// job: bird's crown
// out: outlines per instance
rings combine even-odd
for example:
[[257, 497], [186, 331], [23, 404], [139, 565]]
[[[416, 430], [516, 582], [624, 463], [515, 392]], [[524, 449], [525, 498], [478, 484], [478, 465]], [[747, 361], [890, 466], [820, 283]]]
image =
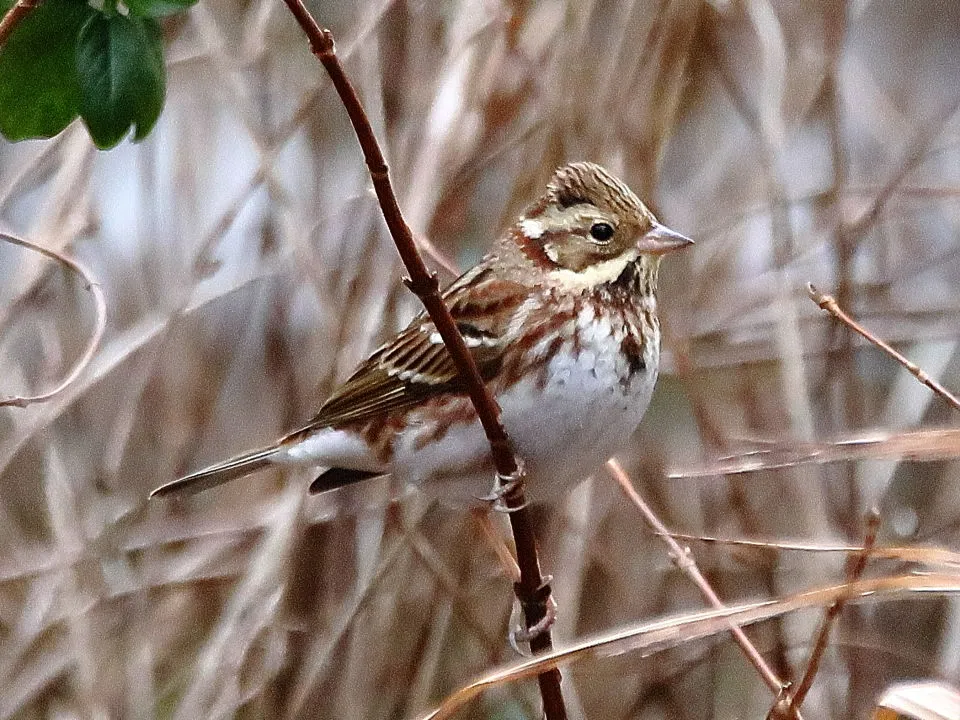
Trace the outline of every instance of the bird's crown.
[[556, 170], [547, 188], [546, 200], [566, 208], [576, 205], [590, 205], [613, 212], [625, 218], [634, 219], [640, 224], [654, 221], [652, 214], [628, 186], [599, 165], [589, 162], [574, 162], [561, 167]]

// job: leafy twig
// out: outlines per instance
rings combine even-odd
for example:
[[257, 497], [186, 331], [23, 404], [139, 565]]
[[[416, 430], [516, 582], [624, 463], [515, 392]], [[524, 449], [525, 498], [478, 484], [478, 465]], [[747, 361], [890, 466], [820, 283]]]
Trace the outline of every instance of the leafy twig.
[[891, 346], [859, 324], [840, 308], [836, 299], [831, 295], [820, 293], [812, 283], [808, 283], [808, 293], [811, 299], [822, 309], [829, 313], [839, 321], [856, 332], [888, 354], [899, 363], [919, 381], [925, 385], [956, 409], [960, 411], [960, 400], [937, 381], [931, 378], [924, 370], [892, 348]]
[[[537, 626], [546, 615], [549, 587], [541, 573], [532, 524], [525, 506], [523, 465], [518, 462], [500, 419], [500, 409], [486, 388], [466, 345], [442, 299], [436, 274], [430, 273], [419, 254], [412, 232], [403, 217], [389, 179], [388, 168], [365, 111], [337, 56], [332, 32], [318, 25], [300, 0], [284, 0], [309, 40], [312, 52], [324, 66], [349, 116], [366, 161], [384, 218], [409, 275], [406, 284], [420, 299], [457, 366], [491, 447], [491, 452], [499, 480], [510, 484], [505, 496], [520, 568], [520, 580], [514, 588], [523, 609], [527, 628]], [[548, 720], [567, 718], [560, 688], [560, 673], [551, 668], [538, 676], [545, 714]], [[530, 647], [534, 653], [552, 650], [552, 640], [548, 631], [542, 631], [530, 640]]]
[[66, 377], [53, 390], [37, 395], [12, 397], [0, 400], [0, 407], [10, 406], [24, 408], [32, 404], [48, 401], [63, 391], [80, 375], [90, 362], [99, 346], [105, 330], [106, 322], [106, 304], [102, 290], [88, 269], [80, 263], [57, 252], [5, 233], [0, 233], [0, 240], [35, 251], [48, 257], [65, 266], [82, 277], [86, 287], [93, 295], [96, 311], [95, 327], [83, 354]]

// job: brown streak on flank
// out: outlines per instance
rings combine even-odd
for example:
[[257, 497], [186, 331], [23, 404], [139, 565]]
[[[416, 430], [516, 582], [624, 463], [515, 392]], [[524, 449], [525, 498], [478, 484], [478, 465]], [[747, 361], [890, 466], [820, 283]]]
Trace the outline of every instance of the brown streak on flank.
[[517, 338], [514, 344], [516, 349], [523, 353], [527, 352], [547, 333], [547, 324], [543, 323], [532, 328], [527, 332]]
[[505, 356], [501, 372], [493, 389], [497, 393], [502, 392], [520, 380], [527, 368], [527, 363], [523, 362], [531, 347], [539, 341], [550, 329], [544, 324], [525, 334], [516, 340], [511, 352]]
[[575, 299], [573, 306], [573, 315], [575, 323], [572, 338], [573, 352], [574, 356], [579, 356], [582, 350], [582, 346], [577, 320], [583, 307], [584, 302], [591, 302], [590, 298], [580, 297]]
[[[518, 339], [504, 359], [504, 363], [495, 391], [500, 392], [512, 386], [532, 369], [545, 374], [550, 360], [562, 344], [564, 339], [562, 332], [567, 324], [575, 321], [574, 307], [559, 308], [538, 319], [534, 329], [525, 337]], [[545, 337], [554, 333], [558, 338], [551, 342], [545, 357], [530, 358], [529, 351]]]
[[549, 359], [553, 357], [559, 352], [563, 345], [564, 339], [561, 335], [557, 335], [551, 342], [546, 355], [547, 361], [543, 366], [538, 374], [536, 385], [537, 389], [542, 391], [546, 388], [548, 376], [549, 364]]
[[394, 451], [393, 444], [396, 437], [406, 426], [406, 414], [383, 414], [366, 421], [344, 425], [341, 429], [352, 429], [359, 433], [369, 445], [375, 457], [382, 463], [387, 464], [392, 460]]
[[431, 444], [442, 439], [455, 424], [471, 424], [477, 420], [477, 414], [467, 395], [462, 395], [446, 396], [432, 400], [423, 406], [425, 414], [434, 418], [429, 424], [423, 424], [414, 441], [415, 450], [421, 450]]
[[627, 358], [629, 371], [628, 379], [645, 369], [646, 365], [643, 355], [644, 349], [641, 342], [638, 340], [636, 331], [628, 331], [621, 343], [621, 350]]

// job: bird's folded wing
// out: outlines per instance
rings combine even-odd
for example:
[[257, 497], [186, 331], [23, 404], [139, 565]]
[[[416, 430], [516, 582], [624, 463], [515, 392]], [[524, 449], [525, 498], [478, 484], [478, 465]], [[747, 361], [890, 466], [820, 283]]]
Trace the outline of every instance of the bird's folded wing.
[[[324, 404], [307, 426], [289, 435], [286, 440], [296, 440], [317, 429], [367, 420], [386, 412], [410, 407], [438, 394], [464, 392], [465, 386], [434, 325], [425, 314], [421, 314], [391, 341], [374, 352]], [[482, 263], [457, 280], [444, 292], [444, 299], [485, 381], [496, 375], [508, 342], [506, 336], [512, 320], [529, 294], [529, 288], [515, 282], [498, 278], [487, 263]]]

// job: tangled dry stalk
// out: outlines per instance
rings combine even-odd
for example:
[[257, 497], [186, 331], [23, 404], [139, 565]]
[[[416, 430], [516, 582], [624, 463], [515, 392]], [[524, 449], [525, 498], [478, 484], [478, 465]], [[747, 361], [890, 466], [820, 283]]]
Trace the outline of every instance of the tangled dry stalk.
[[[959, 8], [949, 3], [827, 3], [803, 10], [775, 2], [539, 3], [373, 1], [318, 4], [388, 161], [399, 201], [429, 263], [447, 255], [466, 268], [564, 160], [594, 159], [628, 179], [664, 220], [698, 240], [696, 252], [665, 267], [662, 277], [665, 370], [646, 421], [619, 461], [656, 517], [696, 550], [699, 570], [728, 609], [758, 601], [784, 604], [743, 630], [778, 681], [801, 681], [827, 604], [846, 596], [802, 706], [807, 717], [867, 716], [887, 688], [911, 677], [948, 682], [960, 673], [960, 605], [949, 595], [908, 590], [932, 569], [945, 587], [955, 575], [960, 439], [950, 407], [807, 299], [806, 281], [831, 290], [844, 310], [946, 387], [958, 387], [957, 94]], [[345, 115], [282, 2], [202, 3], [165, 28], [169, 98], [156, 133], [143, 143], [97, 154], [78, 126], [53, 141], [0, 145], [0, 229], [82, 262], [99, 282], [110, 311], [100, 347], [75, 381], [46, 402], [0, 412], [0, 717], [418, 717], [496, 667], [517, 667], [502, 637], [511, 612], [499, 559], [468, 515], [377, 482], [332, 497], [305, 498], [306, 476], [268, 475], [169, 507], [147, 506], [147, 490], [183, 471], [273, 438], [306, 418], [353, 365], [415, 312]], [[772, 705], [769, 684], [729, 641], [730, 616], [693, 629], [704, 600], [615, 484], [597, 477], [565, 499], [530, 511], [558, 604], [555, 653], [663, 622], [657, 644], [609, 657], [585, 651], [564, 667], [564, 696], [571, 717], [762, 717]], [[3, 392], [39, 393], [65, 377], [90, 340], [89, 293], [48, 259], [0, 244], [0, 374]], [[502, 681], [473, 696], [456, 717], [532, 715], [540, 702], [532, 683]], [[851, 586], [842, 559], [862, 548], [864, 514], [875, 505], [884, 519], [863, 577]], [[884, 586], [890, 592], [856, 600], [844, 593]], [[804, 610], [789, 603], [827, 585]], [[665, 479], [665, 470], [702, 470]]]

